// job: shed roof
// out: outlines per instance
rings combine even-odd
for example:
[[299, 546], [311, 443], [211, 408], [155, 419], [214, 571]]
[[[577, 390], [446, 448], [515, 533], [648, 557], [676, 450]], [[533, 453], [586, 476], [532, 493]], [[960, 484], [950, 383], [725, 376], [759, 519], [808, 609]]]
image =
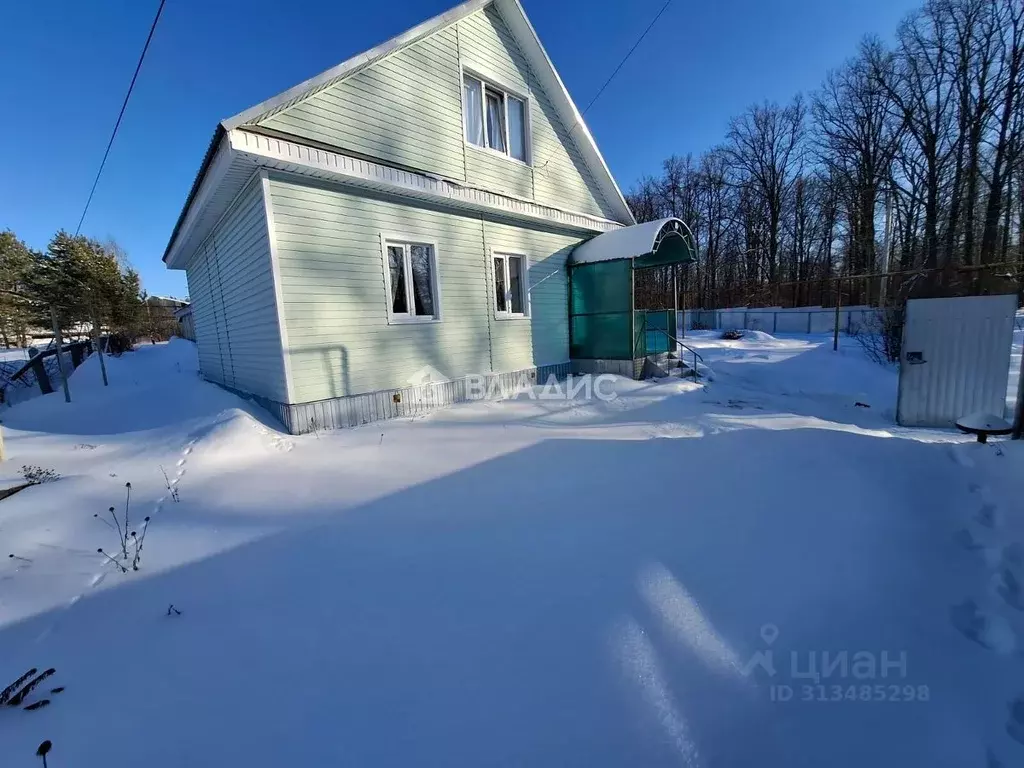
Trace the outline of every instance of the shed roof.
[[629, 259], [643, 259], [641, 266], [651, 266], [675, 263], [688, 263], [696, 259], [693, 236], [686, 224], [677, 218], [672, 217], [624, 227], [600, 234], [577, 247], [572, 254], [572, 262], [577, 264]]

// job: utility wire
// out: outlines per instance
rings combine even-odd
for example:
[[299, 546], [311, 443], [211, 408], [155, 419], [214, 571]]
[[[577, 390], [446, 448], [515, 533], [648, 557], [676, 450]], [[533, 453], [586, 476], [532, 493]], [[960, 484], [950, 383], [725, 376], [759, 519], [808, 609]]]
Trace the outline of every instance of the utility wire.
[[[671, 4], [672, 0], [667, 0], [640, 36], [618, 64], [601, 87], [580, 114], [580, 116], [567, 131], [570, 136], [575, 128], [581, 121], [583, 117], [589, 111], [618, 74], [628, 60], [637, 49]], [[545, 168], [554, 152], [554, 150], [540, 167]]]
[[115, 124], [95, 178], [82, 214], [75, 231], [75, 235], [78, 235], [87, 213], [120, 125], [154, 33], [166, 0], [161, 0], [147, 37]]

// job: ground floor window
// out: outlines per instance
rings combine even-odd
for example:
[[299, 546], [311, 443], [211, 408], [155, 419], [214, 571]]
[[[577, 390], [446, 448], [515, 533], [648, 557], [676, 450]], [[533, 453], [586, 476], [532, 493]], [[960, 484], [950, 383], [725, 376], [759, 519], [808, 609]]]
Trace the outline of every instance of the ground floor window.
[[526, 275], [527, 270], [525, 257], [520, 255], [495, 254], [493, 258], [494, 269], [495, 303], [495, 312], [501, 316], [525, 316], [527, 304]]
[[434, 245], [425, 243], [405, 242], [390, 240], [385, 240], [385, 271], [389, 320], [394, 321], [425, 321], [439, 319], [439, 305], [437, 292], [436, 255]]

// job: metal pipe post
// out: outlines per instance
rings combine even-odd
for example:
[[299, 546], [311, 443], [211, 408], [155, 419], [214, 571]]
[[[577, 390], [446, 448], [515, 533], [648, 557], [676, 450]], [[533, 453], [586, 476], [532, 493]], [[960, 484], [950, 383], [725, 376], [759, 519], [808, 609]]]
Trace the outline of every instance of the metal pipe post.
[[71, 401], [68, 380], [68, 375], [65, 368], [62, 353], [63, 342], [57, 314], [55, 309], [51, 306], [50, 311], [54, 336], [58, 366], [61, 375], [65, 400], [69, 404]]

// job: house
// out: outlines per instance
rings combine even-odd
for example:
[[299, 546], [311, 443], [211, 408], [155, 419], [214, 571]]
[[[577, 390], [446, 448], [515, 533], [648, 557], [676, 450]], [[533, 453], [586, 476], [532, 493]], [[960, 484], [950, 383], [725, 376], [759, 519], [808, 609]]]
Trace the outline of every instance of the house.
[[[168, 268], [186, 270], [201, 370], [206, 379], [252, 398], [276, 414], [292, 433], [357, 424], [467, 399], [466, 376], [484, 374], [500, 384], [566, 374], [570, 369], [569, 261], [577, 244], [636, 224], [622, 194], [518, 0], [470, 0], [218, 125], [163, 257]], [[644, 255], [680, 226], [673, 220], [639, 237], [646, 244], [627, 256]], [[605, 259], [624, 257], [620, 252], [593, 246]]]
[[177, 325], [176, 335], [182, 338], [195, 342], [195, 330], [193, 313], [191, 304], [186, 304], [174, 310], [174, 318]]

